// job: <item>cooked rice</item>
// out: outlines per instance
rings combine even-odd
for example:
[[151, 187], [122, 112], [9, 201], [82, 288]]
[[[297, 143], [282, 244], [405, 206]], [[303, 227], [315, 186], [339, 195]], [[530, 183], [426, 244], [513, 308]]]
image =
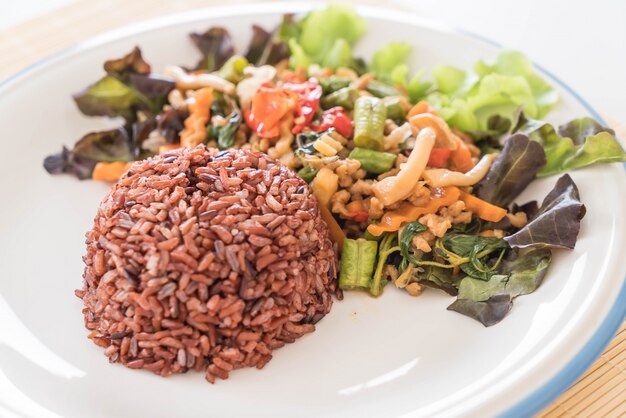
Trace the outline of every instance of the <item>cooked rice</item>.
[[232, 370], [248, 366], [262, 368], [272, 357], [272, 351], [314, 330], [315, 325], [331, 308], [333, 295], [342, 297], [337, 285], [337, 257], [309, 186], [285, 166], [261, 153], [243, 150], [220, 151], [199, 146], [193, 149], [182, 149], [135, 163], [103, 200], [87, 237], [83, 289], [75, 292], [84, 302], [85, 324], [94, 343], [103, 347], [110, 362], [119, 362], [132, 369], [143, 368], [163, 376], [190, 370], [205, 370], [206, 378], [211, 384], [217, 378], [226, 379]]

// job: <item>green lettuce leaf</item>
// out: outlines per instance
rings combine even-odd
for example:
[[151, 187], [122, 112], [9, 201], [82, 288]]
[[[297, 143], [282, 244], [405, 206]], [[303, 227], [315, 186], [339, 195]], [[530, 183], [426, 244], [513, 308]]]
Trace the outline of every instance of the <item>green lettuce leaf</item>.
[[150, 66], [142, 57], [140, 49], [135, 47], [130, 53], [119, 59], [108, 60], [103, 64], [107, 75], [102, 78], [82, 91], [73, 95], [75, 102], [82, 113], [89, 116], [102, 116], [115, 117], [120, 116], [125, 119], [128, 125], [136, 120], [136, 111], [141, 110], [147, 111], [154, 115], [158, 114], [167, 102], [167, 95], [176, 86], [173, 80], [151, 75]]
[[[411, 49], [409, 44], [402, 42], [391, 42], [379, 50], [374, 54], [369, 67], [370, 71], [379, 79], [386, 82], [392, 81], [392, 73], [397, 67], [406, 68], [407, 72], [403, 78], [405, 79], [408, 74], [408, 68], [406, 65], [407, 60]], [[398, 79], [398, 73], [395, 74], [398, 84], [406, 84], [406, 80]]]
[[304, 51], [315, 62], [323, 62], [326, 55], [333, 47], [338, 39], [343, 39], [350, 46], [354, 45], [361, 37], [365, 30], [366, 24], [365, 20], [356, 13], [354, 9], [348, 6], [333, 4], [324, 9], [312, 11], [305, 17], [301, 24], [301, 32], [298, 40]]
[[451, 125], [465, 131], [487, 131], [491, 119], [495, 116], [508, 120], [513, 127], [519, 107], [523, 106], [526, 113], [534, 118], [542, 117], [557, 103], [558, 97], [557, 91], [535, 73], [530, 63], [521, 53], [513, 51], [502, 51], [491, 65], [479, 60], [475, 66], [475, 73], [467, 72], [451, 66], [437, 66], [433, 70], [437, 93], [432, 93], [426, 98], [439, 112], [446, 121]]
[[135, 115], [135, 109], [140, 100], [137, 94], [128, 86], [113, 76], [106, 76], [83, 91], [76, 93], [73, 97], [80, 111], [84, 114], [90, 116], [105, 116], [114, 117], [121, 116], [128, 120], [134, 119]]
[[523, 116], [520, 120], [517, 131], [526, 134], [532, 139], [543, 145], [547, 159], [547, 164], [538, 172], [539, 177], [547, 176], [584, 167], [597, 163], [621, 162], [626, 161], [626, 154], [614, 135], [614, 131], [601, 125], [592, 118], [586, 117], [575, 119], [563, 125], [559, 126], [558, 131], [551, 124], [541, 121], [530, 119]]
[[498, 55], [493, 63], [489, 64], [481, 60], [476, 63], [475, 68], [476, 73], [482, 77], [494, 73], [506, 76], [522, 77], [530, 88], [533, 98], [533, 105], [536, 106], [536, 117], [540, 118], [546, 115], [551, 108], [558, 102], [558, 92], [552, 87], [535, 72], [530, 62], [520, 51], [503, 51]]
[[358, 64], [352, 55], [352, 47], [365, 31], [365, 20], [356, 14], [353, 8], [343, 5], [337, 5], [333, 4], [324, 9], [311, 11], [298, 23], [290, 22], [282, 24], [279, 30], [280, 38], [287, 41], [291, 55], [290, 60], [290, 67], [295, 68], [302, 67], [306, 68], [313, 63], [317, 63], [323, 66], [332, 68], [345, 67], [354, 67]]

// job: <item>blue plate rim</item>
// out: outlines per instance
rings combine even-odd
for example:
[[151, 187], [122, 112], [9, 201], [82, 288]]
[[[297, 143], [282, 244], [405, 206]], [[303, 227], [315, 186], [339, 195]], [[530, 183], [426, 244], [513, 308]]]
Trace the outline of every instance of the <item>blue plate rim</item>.
[[[616, 334], [626, 317], [626, 276], [620, 291], [614, 303], [600, 326], [570, 362], [540, 387], [520, 401], [495, 416], [502, 418], [531, 417], [568, 389], [593, 363], [600, 355]], [[132, 34], [155, 28], [166, 22], [171, 23], [188, 19], [200, 10], [211, 10], [217, 13], [246, 14], [251, 11], [229, 6], [196, 9], [175, 13], [130, 24], [100, 34], [66, 48], [41, 59], [8, 76], [0, 81], [0, 91], [30, 74], [38, 69], [70, 55]], [[402, 15], [395, 9], [367, 6], [357, 6], [356, 10], [373, 11], [379, 10], [402, 21], [409, 21], [414, 24], [465, 36], [501, 49], [506, 47], [489, 38], [464, 29], [417, 16], [414, 12], [402, 11]], [[574, 97], [594, 119], [607, 126], [606, 122], [589, 102], [578, 93], [568, 84], [548, 70], [532, 60], [533, 66]], [[268, 2], [255, 4], [255, 11], [262, 13], [276, 13], [281, 6], [283, 11], [296, 13], [324, 7], [324, 3], [295, 2], [291, 3]], [[626, 162], [623, 167], [626, 172]]]

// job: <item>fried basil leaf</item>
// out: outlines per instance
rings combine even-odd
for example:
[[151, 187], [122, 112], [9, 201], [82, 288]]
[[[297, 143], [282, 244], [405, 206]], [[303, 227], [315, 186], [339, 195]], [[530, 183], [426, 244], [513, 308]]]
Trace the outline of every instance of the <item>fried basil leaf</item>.
[[77, 142], [71, 151], [64, 147], [60, 153], [49, 156], [44, 160], [44, 168], [51, 174], [67, 173], [72, 174], [81, 179], [89, 179], [97, 162], [117, 162], [115, 161], [127, 162], [135, 160], [128, 134], [124, 128], [118, 128], [109, 131], [93, 132], [86, 135]]
[[501, 152], [493, 162], [488, 172], [476, 187], [476, 195], [480, 198], [500, 207], [507, 207], [528, 185], [535, 177], [537, 173], [546, 163], [546, 156], [541, 145], [521, 134], [515, 134], [507, 139]]
[[446, 308], [452, 310], [477, 320], [487, 327], [494, 325], [501, 321], [508, 313], [511, 309], [513, 304], [509, 295], [505, 294], [492, 296], [487, 301], [474, 301], [470, 299], [458, 299]]
[[534, 292], [542, 283], [551, 262], [551, 253], [549, 249], [542, 248], [533, 250], [524, 254], [503, 262], [498, 269], [498, 274], [493, 275], [488, 281], [481, 280], [468, 276], [462, 279], [458, 285], [458, 299], [447, 308], [477, 319], [486, 326], [494, 325], [503, 319], [511, 308], [513, 299], [519, 296]]
[[104, 64], [104, 69], [107, 74], [119, 79], [124, 79], [127, 75], [131, 74], [148, 75], [151, 71], [151, 66], [143, 59], [140, 48], [135, 47], [130, 53], [119, 59], [107, 60]]
[[212, 27], [203, 34], [191, 33], [190, 37], [202, 54], [202, 59], [197, 63], [196, 70], [205, 70], [209, 72], [218, 70], [234, 53], [234, 47], [230, 35], [226, 29], [219, 27]]
[[412, 263], [416, 263], [418, 261], [410, 251], [410, 247], [412, 239], [414, 238], [416, 234], [424, 231], [428, 228], [417, 221], [415, 221], [406, 225], [403, 230], [400, 236], [400, 247], [401, 253], [405, 260]]
[[458, 279], [453, 276], [453, 270], [451, 269], [428, 265], [420, 266], [417, 272], [413, 277], [418, 283], [425, 286], [442, 290], [451, 295], [456, 296], [458, 292], [457, 288], [458, 284]]
[[240, 110], [237, 106], [233, 99], [231, 105], [233, 109], [228, 117], [226, 125], [220, 128], [217, 137], [218, 141], [218, 148], [224, 150], [230, 148], [234, 145], [235, 136], [242, 122], [242, 115]]
[[570, 176], [566, 174], [559, 178], [554, 188], [545, 198], [538, 212], [524, 227], [514, 234], [504, 238], [512, 248], [542, 247], [574, 249], [580, 228], [580, 223], [585, 214], [586, 208], [580, 201], [578, 189]]

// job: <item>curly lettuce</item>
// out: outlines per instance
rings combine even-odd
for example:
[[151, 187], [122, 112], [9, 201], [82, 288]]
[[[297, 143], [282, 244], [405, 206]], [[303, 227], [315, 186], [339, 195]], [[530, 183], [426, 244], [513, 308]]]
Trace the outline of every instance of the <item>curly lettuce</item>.
[[488, 130], [489, 122], [496, 115], [514, 123], [519, 106], [523, 106], [525, 113], [533, 118], [542, 118], [558, 101], [558, 92], [535, 72], [531, 64], [519, 51], [503, 51], [498, 55], [493, 63], [487, 63], [481, 60], [476, 63], [473, 73], [450, 66], [438, 66], [432, 69], [436, 87], [436, 92], [428, 96], [427, 100], [433, 104], [450, 125], [466, 131]]
[[366, 24], [364, 19], [356, 14], [353, 8], [342, 5], [329, 5], [326, 9], [310, 11], [294, 28], [293, 24], [278, 29], [283, 40], [287, 41], [291, 52], [290, 63], [291, 68], [307, 67], [312, 63], [317, 63], [325, 67], [335, 68], [351, 66], [353, 62], [352, 46], [362, 37], [365, 30]]

